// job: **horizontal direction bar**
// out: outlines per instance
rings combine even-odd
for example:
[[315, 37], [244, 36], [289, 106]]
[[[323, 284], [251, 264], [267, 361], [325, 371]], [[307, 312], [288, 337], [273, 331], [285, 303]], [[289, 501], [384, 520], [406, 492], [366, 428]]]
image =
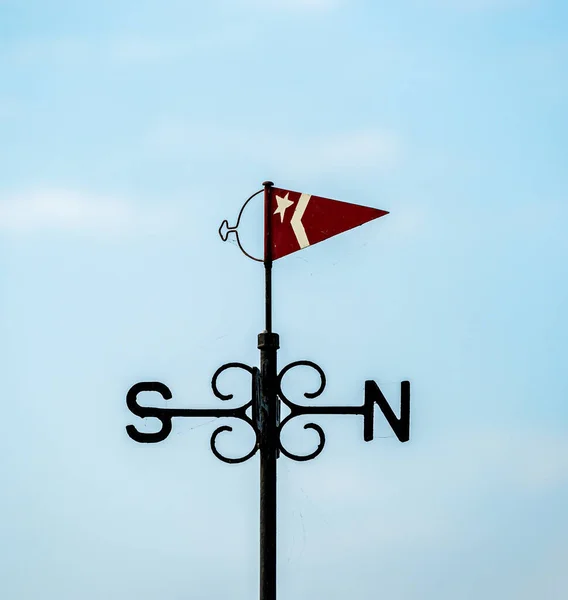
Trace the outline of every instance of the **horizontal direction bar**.
[[365, 410], [365, 405], [357, 406], [307, 406], [290, 403], [288, 405], [291, 411], [292, 415], [296, 416], [318, 414], [327, 414], [331, 415], [335, 414], [354, 415], [363, 415]]

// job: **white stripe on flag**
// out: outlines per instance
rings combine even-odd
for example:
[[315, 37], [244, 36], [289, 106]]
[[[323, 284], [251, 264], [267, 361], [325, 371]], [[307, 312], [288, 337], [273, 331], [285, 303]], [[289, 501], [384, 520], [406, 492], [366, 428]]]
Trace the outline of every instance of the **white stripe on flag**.
[[296, 237], [301, 249], [311, 245], [307, 237], [302, 221], [306, 209], [310, 200], [311, 196], [310, 194], [301, 194], [293, 215], [291, 219], [291, 224]]

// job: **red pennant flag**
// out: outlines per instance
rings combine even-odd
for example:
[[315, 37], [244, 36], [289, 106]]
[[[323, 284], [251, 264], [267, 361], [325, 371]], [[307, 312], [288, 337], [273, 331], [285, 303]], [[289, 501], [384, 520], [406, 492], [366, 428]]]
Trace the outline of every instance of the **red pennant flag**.
[[270, 218], [272, 243], [272, 260], [276, 260], [294, 252], [388, 214], [386, 211], [308, 194], [277, 188], [272, 188], [272, 214]]

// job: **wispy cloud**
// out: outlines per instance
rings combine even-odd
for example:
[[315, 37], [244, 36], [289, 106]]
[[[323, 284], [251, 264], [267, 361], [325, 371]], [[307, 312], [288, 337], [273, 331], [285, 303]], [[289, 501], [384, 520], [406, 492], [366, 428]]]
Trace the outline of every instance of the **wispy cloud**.
[[477, 11], [498, 10], [518, 8], [526, 7], [533, 3], [533, 0], [433, 0], [434, 3], [439, 6], [444, 7], [467, 11]]
[[343, 0], [245, 0], [245, 3], [250, 6], [273, 10], [289, 11], [326, 12], [337, 8], [343, 4]]
[[166, 62], [194, 57], [202, 57], [204, 52], [219, 52], [229, 48], [240, 47], [249, 43], [250, 39], [256, 32], [255, 24], [239, 22], [220, 22], [214, 27], [192, 35], [187, 38], [173, 38], [151, 37], [138, 35], [122, 36], [114, 38], [108, 41], [104, 48], [107, 59], [118, 64], [139, 64]]
[[199, 57], [206, 51], [221, 51], [229, 47], [241, 46], [248, 43], [255, 30], [254, 25], [240, 22], [221, 22], [211, 29], [207, 29], [184, 38], [175, 37], [169, 38], [154, 35], [132, 34], [100, 38], [78, 37], [73, 35], [62, 37], [38, 37], [22, 38], [6, 45], [0, 54], [0, 58], [16, 64], [51, 63], [69, 65], [81, 65], [87, 63], [102, 63], [123, 66], [154, 64]]
[[167, 226], [173, 221], [165, 211], [152, 211], [141, 208], [126, 200], [67, 189], [47, 188], [18, 193], [0, 199], [0, 231], [16, 233], [29, 233], [45, 231], [53, 231], [108, 234], [113, 235], [143, 231], [158, 230]]
[[221, 153], [262, 164], [269, 167], [296, 173], [325, 173], [341, 171], [389, 170], [398, 166], [403, 158], [403, 141], [393, 132], [373, 128], [318, 135], [296, 135], [279, 132], [247, 131], [194, 126], [179, 122], [174, 121], [161, 124], [148, 134], [148, 144], [151, 151], [173, 156], [187, 156], [195, 153], [201, 159], [210, 157], [217, 161]]

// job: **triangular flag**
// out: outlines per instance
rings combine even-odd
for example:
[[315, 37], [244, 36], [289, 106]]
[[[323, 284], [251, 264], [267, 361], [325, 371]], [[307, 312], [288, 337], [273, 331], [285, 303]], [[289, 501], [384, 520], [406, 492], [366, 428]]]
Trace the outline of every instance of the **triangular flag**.
[[272, 188], [271, 214], [270, 218], [272, 246], [272, 260], [276, 260], [294, 252], [388, 214], [387, 211], [279, 188]]

